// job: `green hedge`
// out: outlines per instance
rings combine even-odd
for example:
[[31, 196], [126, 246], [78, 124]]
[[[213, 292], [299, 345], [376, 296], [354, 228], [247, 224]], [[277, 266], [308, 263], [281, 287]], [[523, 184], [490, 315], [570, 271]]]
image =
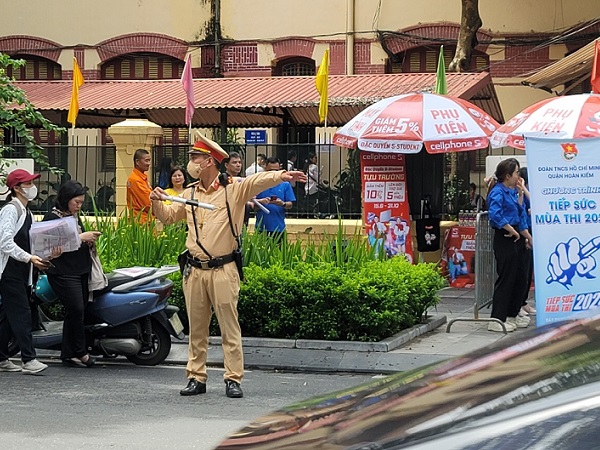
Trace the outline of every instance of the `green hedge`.
[[265, 337], [365, 341], [378, 341], [419, 323], [425, 311], [438, 302], [437, 292], [442, 286], [443, 282], [434, 264], [411, 265], [399, 257], [385, 261], [369, 261], [357, 270], [346, 270], [331, 263], [315, 265], [300, 263], [292, 270], [275, 264], [265, 269], [252, 264], [245, 269], [246, 282], [242, 284], [238, 306], [240, 321], [244, 335]]
[[[341, 222], [337, 235], [327, 243], [286, 244], [278, 245], [262, 233], [244, 234], [243, 243], [246, 281], [241, 285], [238, 307], [241, 327], [245, 336], [261, 337], [367, 341], [381, 340], [418, 323], [427, 309], [439, 302], [436, 293], [444, 283], [436, 267], [431, 264], [411, 265], [401, 258], [384, 259], [370, 248], [363, 237], [358, 235], [346, 239]], [[108, 217], [97, 217], [96, 221], [85, 224], [88, 229], [96, 228], [103, 232], [98, 244], [100, 255], [105, 271], [134, 265], [153, 266], [176, 263], [177, 256], [184, 248], [186, 231], [183, 224], [167, 226], [159, 232], [153, 223], [141, 224], [132, 218], [120, 217], [116, 224]], [[181, 285], [181, 275], [177, 273], [170, 276], [174, 283], [170, 302], [181, 309], [180, 316], [187, 330], [186, 307]], [[213, 315], [211, 334], [219, 334], [218, 326]]]

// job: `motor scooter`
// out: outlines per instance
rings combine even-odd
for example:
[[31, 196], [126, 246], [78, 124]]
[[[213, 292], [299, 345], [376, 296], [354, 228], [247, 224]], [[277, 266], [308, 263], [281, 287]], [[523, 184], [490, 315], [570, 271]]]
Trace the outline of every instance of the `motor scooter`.
[[[115, 270], [107, 275], [108, 285], [105, 289], [94, 293], [93, 301], [88, 302], [85, 312], [85, 324], [87, 347], [90, 354], [111, 358], [122, 355], [135, 364], [153, 366], [162, 363], [169, 354], [171, 346], [171, 336], [183, 339], [183, 326], [178, 315], [179, 308], [167, 303], [174, 283], [165, 276], [179, 270], [179, 266], [165, 266], [160, 268], [134, 267]], [[41, 275], [37, 281], [33, 297], [39, 316], [38, 324], [34, 323], [33, 339], [35, 348], [57, 350], [61, 349], [63, 322], [49, 319], [42, 310], [41, 305], [52, 303], [58, 300], [45, 275]], [[18, 347], [12, 340], [9, 346], [9, 352], [12, 357], [19, 351]]]

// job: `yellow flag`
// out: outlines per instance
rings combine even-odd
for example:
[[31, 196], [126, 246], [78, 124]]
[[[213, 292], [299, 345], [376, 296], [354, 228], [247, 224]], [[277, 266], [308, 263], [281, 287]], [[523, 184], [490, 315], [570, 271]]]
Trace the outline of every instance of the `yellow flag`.
[[328, 85], [329, 63], [329, 50], [325, 50], [321, 64], [319, 67], [315, 82], [318, 91], [320, 95], [319, 110], [319, 116], [321, 122], [326, 121], [328, 113]]
[[77, 117], [79, 109], [79, 103], [78, 99], [79, 95], [79, 89], [84, 83], [84, 79], [75, 57], [73, 59], [73, 80], [72, 93], [69, 110], [68, 112], [67, 121], [72, 124], [73, 127], [75, 127]]

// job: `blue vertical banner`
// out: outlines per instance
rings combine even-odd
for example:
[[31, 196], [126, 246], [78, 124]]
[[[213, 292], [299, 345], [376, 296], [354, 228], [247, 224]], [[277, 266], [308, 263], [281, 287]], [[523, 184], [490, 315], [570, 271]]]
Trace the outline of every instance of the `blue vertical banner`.
[[600, 306], [600, 206], [600, 139], [582, 139], [560, 140], [525, 138], [532, 215], [535, 293], [537, 326], [571, 318], [574, 314]]

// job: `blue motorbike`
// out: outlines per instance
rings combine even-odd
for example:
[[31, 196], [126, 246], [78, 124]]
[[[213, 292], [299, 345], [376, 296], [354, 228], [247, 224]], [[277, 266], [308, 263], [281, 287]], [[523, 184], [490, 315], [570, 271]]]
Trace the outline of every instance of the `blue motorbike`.
[[[95, 292], [93, 301], [88, 303], [85, 313], [85, 322], [87, 346], [90, 354], [112, 358], [122, 355], [135, 364], [151, 366], [159, 364], [165, 360], [171, 349], [171, 336], [183, 340], [183, 326], [178, 315], [179, 308], [167, 303], [174, 283], [165, 276], [179, 270], [179, 266], [167, 266], [159, 268], [147, 268], [135, 267], [116, 270], [107, 275], [109, 285], [101, 291]], [[49, 319], [42, 310], [41, 305], [58, 301], [45, 276], [41, 276], [37, 283], [33, 297], [38, 307], [39, 320], [34, 325], [33, 339], [35, 348], [61, 350], [63, 322]], [[9, 347], [10, 354], [14, 356], [20, 350], [12, 341]]]

